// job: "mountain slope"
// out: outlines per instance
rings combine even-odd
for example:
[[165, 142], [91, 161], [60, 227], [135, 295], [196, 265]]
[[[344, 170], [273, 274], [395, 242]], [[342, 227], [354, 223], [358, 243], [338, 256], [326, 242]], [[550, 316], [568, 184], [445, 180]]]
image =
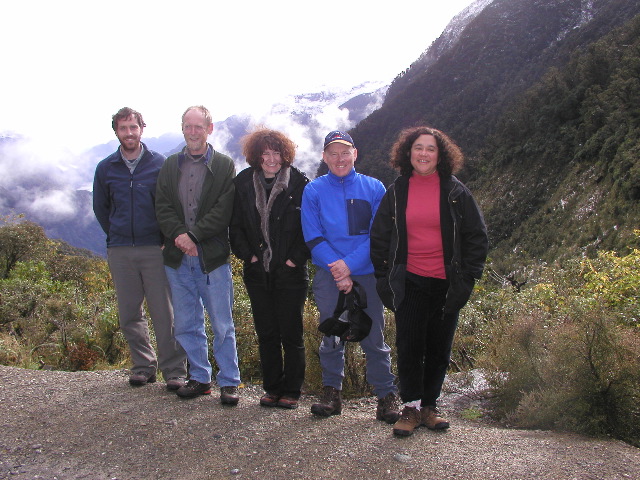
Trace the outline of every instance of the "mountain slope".
[[[596, 42], [640, 13], [640, 2], [628, 0], [559, 1], [545, 0], [495, 0], [468, 17], [468, 23], [449, 29], [411, 69], [398, 77], [390, 87], [384, 105], [350, 131], [359, 149], [358, 170], [390, 183], [396, 174], [387, 165], [390, 147], [401, 129], [418, 123], [429, 124], [450, 134], [467, 154], [468, 167], [461, 177], [474, 189], [485, 211], [493, 248], [502, 243], [502, 252], [518, 249], [523, 254], [551, 260], [559, 252], [547, 247], [554, 242], [565, 245], [565, 250], [594, 244], [617, 248], [630, 241], [630, 236], [617, 233], [608, 242], [599, 241], [605, 231], [614, 229], [610, 222], [595, 222], [584, 236], [571, 232], [583, 226], [580, 219], [566, 210], [556, 213], [555, 224], [563, 225], [564, 231], [550, 229], [547, 220], [536, 249], [525, 243], [532, 236], [526, 219], [545, 218], [558, 186], [563, 185], [568, 190], [592, 189], [580, 175], [584, 173], [575, 163], [577, 156], [593, 163], [593, 155], [606, 156], [610, 178], [601, 196], [609, 198], [607, 211], [596, 211], [604, 204], [593, 199], [586, 203], [600, 217], [608, 218], [628, 233], [633, 226], [633, 187], [613, 189], [612, 185], [634, 183], [621, 177], [638, 167], [632, 153], [636, 144], [625, 151], [626, 167], [621, 167], [616, 152], [621, 143], [633, 141], [633, 137], [618, 132], [613, 138], [604, 126], [597, 131], [599, 142], [607, 145], [608, 153], [600, 153], [591, 141], [589, 149], [579, 147], [579, 137], [568, 138], [567, 128], [583, 129], [591, 121], [580, 108], [580, 101], [591, 101], [581, 97], [579, 85], [587, 80], [583, 76], [591, 71], [603, 85], [614, 81], [616, 62], [623, 59], [622, 55], [594, 57], [590, 68], [567, 67], [579, 54], [588, 54]], [[552, 133], [547, 132], [539, 114], [540, 109], [553, 109]], [[568, 85], [554, 92], [553, 72], [562, 72]], [[508, 174], [501, 163], [493, 161], [497, 153], [517, 159], [510, 163]], [[624, 42], [633, 38], [611, 47], [633, 52], [623, 58], [632, 63], [636, 52]], [[607, 122], [615, 120], [615, 112], [605, 107]], [[637, 119], [631, 115], [624, 120], [633, 124], [628, 130], [635, 129]], [[636, 103], [635, 93], [628, 91], [628, 105]], [[633, 70], [625, 89], [632, 89]], [[547, 156], [542, 164], [539, 156], [542, 150]], [[608, 95], [615, 96], [616, 86], [612, 86]], [[624, 109], [624, 102], [617, 102], [615, 108]], [[575, 75], [563, 71], [573, 68]]]

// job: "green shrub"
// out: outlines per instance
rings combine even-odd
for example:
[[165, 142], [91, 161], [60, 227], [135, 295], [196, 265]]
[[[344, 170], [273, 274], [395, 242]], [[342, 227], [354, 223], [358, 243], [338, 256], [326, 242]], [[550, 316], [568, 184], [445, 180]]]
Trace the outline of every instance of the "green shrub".
[[[562, 267], [543, 267], [528, 287], [521, 292], [493, 293], [485, 297], [492, 316], [492, 320], [477, 338], [492, 338], [492, 345], [483, 345], [481, 362], [494, 372], [490, 379], [495, 395], [494, 414], [514, 425], [532, 428], [559, 428], [594, 435], [612, 435], [638, 445], [640, 437], [640, 330], [638, 322], [638, 293], [640, 289], [640, 254], [636, 250], [622, 258], [610, 252], [601, 252], [595, 260], [585, 259], [569, 262]], [[495, 301], [499, 296], [505, 304], [497, 309]]]

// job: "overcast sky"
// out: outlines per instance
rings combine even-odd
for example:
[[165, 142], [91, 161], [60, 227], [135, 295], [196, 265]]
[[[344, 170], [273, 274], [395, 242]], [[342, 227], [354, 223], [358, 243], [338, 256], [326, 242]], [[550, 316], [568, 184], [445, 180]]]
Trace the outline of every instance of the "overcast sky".
[[114, 139], [110, 124], [111, 115], [124, 105], [141, 111], [147, 124], [145, 138], [180, 129], [180, 116], [187, 106], [204, 103], [212, 112], [214, 119], [222, 120], [232, 114], [262, 110], [290, 94], [315, 92], [327, 87], [351, 87], [368, 80], [388, 82], [417, 59], [442, 32], [450, 20], [473, 0], [419, 1], [412, 0], [319, 2], [295, 0], [178, 1], [64, 0], [54, 1], [2, 0], [0, 27], [2, 70], [0, 77], [0, 132], [12, 132], [76, 151]]

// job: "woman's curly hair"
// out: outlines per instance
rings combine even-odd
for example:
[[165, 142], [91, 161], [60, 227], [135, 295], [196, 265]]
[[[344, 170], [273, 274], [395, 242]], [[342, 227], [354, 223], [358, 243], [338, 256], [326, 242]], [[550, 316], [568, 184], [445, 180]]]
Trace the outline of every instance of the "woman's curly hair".
[[255, 169], [260, 169], [262, 162], [262, 155], [265, 149], [269, 149], [280, 152], [282, 164], [283, 167], [289, 167], [294, 161], [296, 150], [296, 145], [287, 136], [280, 132], [265, 128], [261, 128], [245, 136], [241, 140], [242, 152], [245, 157], [248, 164]]
[[435, 137], [438, 149], [438, 159], [437, 170], [441, 176], [447, 177], [460, 171], [464, 164], [464, 157], [459, 147], [444, 133], [436, 129], [425, 126], [418, 126], [405, 129], [400, 134], [397, 140], [392, 147], [391, 152], [390, 165], [400, 171], [400, 175], [411, 175], [413, 170], [410, 159], [411, 155], [411, 149], [415, 141], [422, 135], [431, 135]]

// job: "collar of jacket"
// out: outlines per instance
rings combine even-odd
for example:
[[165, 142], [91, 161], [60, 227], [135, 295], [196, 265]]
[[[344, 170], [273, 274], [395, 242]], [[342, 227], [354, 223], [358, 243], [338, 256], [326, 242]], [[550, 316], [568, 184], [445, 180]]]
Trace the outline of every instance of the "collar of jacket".
[[329, 180], [332, 184], [339, 185], [349, 185], [355, 182], [357, 175], [354, 167], [346, 176], [340, 177], [334, 174], [330, 170], [327, 174]]
[[[213, 147], [207, 142], [207, 149], [204, 155], [205, 159], [204, 158], [204, 163], [211, 171], [210, 162], [213, 157], [214, 153]], [[187, 155], [187, 147], [185, 146], [180, 153], [181, 153], [178, 158], [178, 166], [181, 170], [182, 163]]]
[[[117, 151], [112, 154], [111, 163], [114, 163], [123, 162], [124, 160], [121, 153], [120, 146], [118, 146]], [[143, 142], [140, 142], [142, 146], [143, 152], [142, 156], [140, 160], [141, 161], [144, 159], [149, 155], [150, 155], [150, 151]]]

